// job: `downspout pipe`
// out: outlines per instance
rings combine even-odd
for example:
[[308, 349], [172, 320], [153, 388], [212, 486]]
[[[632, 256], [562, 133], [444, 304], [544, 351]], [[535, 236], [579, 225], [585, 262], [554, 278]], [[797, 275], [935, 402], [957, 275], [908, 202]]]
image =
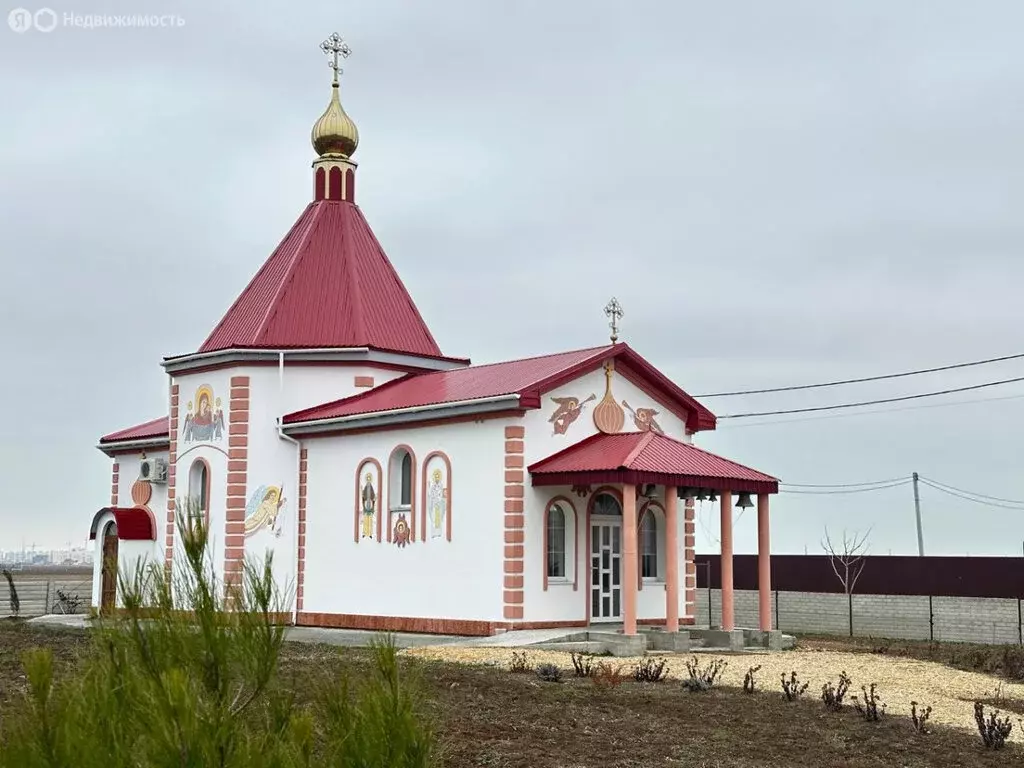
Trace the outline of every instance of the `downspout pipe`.
[[[295, 493], [296, 505], [294, 517], [294, 582], [296, 591], [293, 599], [292, 616], [293, 627], [297, 625], [298, 613], [299, 557], [299, 495], [301, 471], [301, 442], [283, 432], [283, 414], [277, 418], [277, 429], [279, 438], [294, 445], [296, 457], [295, 472]], [[282, 350], [279, 354], [279, 401], [283, 410], [284, 402], [284, 376], [285, 354]]]

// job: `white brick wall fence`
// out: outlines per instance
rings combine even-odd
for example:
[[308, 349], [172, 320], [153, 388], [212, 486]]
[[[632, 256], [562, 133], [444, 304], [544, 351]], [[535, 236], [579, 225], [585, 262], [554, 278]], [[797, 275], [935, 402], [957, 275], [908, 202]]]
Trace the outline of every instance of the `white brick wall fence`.
[[[853, 594], [853, 635], [903, 639], [969, 642], [992, 644], [1018, 644], [1021, 639], [1021, 601], [1011, 598], [933, 597], [917, 596]], [[784, 632], [850, 635], [850, 614], [848, 598], [843, 594], [807, 592], [773, 591], [772, 596], [773, 624]], [[702, 588], [697, 590], [696, 623], [700, 627], [719, 622], [721, 614], [721, 590]], [[734, 593], [735, 620], [738, 627], [758, 627], [757, 591], [737, 589]], [[709, 623], [709, 604], [713, 621]]]

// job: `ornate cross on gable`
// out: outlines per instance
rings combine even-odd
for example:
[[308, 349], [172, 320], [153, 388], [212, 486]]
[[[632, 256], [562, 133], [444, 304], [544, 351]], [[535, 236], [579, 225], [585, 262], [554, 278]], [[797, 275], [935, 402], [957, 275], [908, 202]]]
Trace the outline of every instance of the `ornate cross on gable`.
[[605, 314], [610, 318], [609, 326], [611, 329], [611, 339], [612, 343], [617, 343], [619, 327], [618, 323], [624, 315], [622, 308], [616, 297], [612, 298], [604, 309]]
[[328, 38], [321, 43], [321, 50], [331, 58], [328, 64], [334, 71], [333, 82], [337, 84], [339, 75], [343, 72], [339, 64], [339, 54], [342, 58], [346, 58], [351, 54], [351, 50], [349, 46], [337, 32], [331, 34]]

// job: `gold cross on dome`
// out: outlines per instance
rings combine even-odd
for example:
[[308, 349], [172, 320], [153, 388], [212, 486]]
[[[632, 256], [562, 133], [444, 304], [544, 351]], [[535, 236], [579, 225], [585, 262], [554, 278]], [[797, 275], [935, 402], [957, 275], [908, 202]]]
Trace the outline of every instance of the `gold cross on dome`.
[[612, 298], [604, 309], [605, 314], [610, 318], [611, 338], [612, 343], [616, 343], [618, 339], [618, 333], [619, 329], [618, 322], [624, 315], [621, 305], [615, 297]]
[[331, 34], [328, 38], [321, 43], [320, 47], [323, 52], [331, 58], [328, 64], [334, 72], [333, 82], [338, 84], [338, 76], [344, 71], [340, 68], [339, 61], [339, 53], [342, 58], [347, 58], [351, 53], [351, 49], [341, 36], [336, 32]]

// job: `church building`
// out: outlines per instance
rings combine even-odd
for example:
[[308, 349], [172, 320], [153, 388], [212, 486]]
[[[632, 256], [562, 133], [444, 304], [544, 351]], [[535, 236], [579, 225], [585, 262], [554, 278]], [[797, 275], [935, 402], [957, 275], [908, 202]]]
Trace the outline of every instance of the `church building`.
[[696, 447], [695, 437], [716, 427], [716, 416], [616, 335], [622, 310], [613, 298], [606, 309], [613, 331], [608, 344], [483, 365], [444, 354], [356, 203], [358, 131], [340, 102], [338, 61], [350, 51], [335, 33], [322, 45], [335, 72], [328, 107], [312, 128], [312, 201], [195, 352], [162, 359], [168, 382], [168, 413], [103, 436], [97, 447], [112, 459], [111, 499], [93, 515], [90, 533], [96, 548], [93, 606], [107, 612], [118, 605], [116, 571], [144, 562], [171, 565], [181, 554], [176, 511], [197, 509], [210, 527], [210, 558], [220, 580], [238, 580], [245, 558], [262, 559], [272, 550], [274, 572], [297, 625], [488, 636], [511, 629], [613, 624], [629, 636], [646, 624], [674, 631], [695, 621], [694, 498], [719, 501], [722, 526], [722, 629], [733, 628], [732, 527], [735, 507], [757, 506], [761, 629], [771, 629], [768, 499], [779, 490], [777, 479]]

